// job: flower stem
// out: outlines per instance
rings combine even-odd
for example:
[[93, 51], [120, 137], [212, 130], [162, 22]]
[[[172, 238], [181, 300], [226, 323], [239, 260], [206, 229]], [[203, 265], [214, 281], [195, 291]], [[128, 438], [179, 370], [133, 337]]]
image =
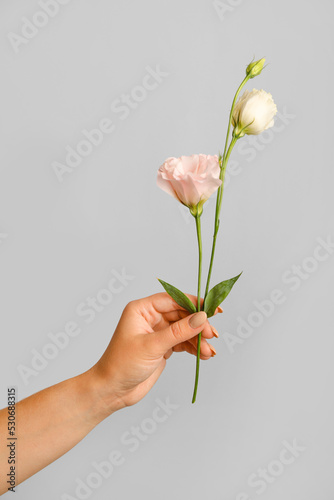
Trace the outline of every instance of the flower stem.
[[[226, 168], [230, 155], [237, 140], [237, 137], [232, 137], [229, 147], [228, 144], [232, 121], [232, 117], [237, 98], [245, 84], [247, 83], [251, 76], [247, 75], [238, 88], [235, 94], [231, 107], [223, 155], [220, 159], [220, 177], [222, 183], [218, 190], [217, 194], [215, 218], [213, 241], [210, 262], [204, 298], [204, 301], [208, 293], [209, 289], [212, 270], [215, 252], [217, 235], [218, 234], [220, 219], [219, 220], [222, 202]], [[202, 257], [202, 242], [201, 233], [200, 214], [195, 216], [197, 233], [199, 255], [198, 278], [198, 285], [197, 296], [198, 302], [197, 307], [197, 311], [201, 310], [200, 304], [201, 292]], [[199, 379], [200, 355], [201, 332], [198, 336], [195, 381], [192, 403], [195, 403], [196, 399]]]
[[222, 161], [221, 168], [221, 175], [222, 183], [219, 189], [217, 196], [216, 211], [214, 231], [212, 248], [209, 268], [206, 286], [204, 299], [205, 299], [209, 291], [211, 277], [214, 258], [217, 238], [220, 222], [219, 214], [220, 215], [223, 197], [226, 168], [230, 155], [236, 143], [237, 139], [233, 137], [230, 144], [225, 157]]
[[210, 283], [215, 252], [216, 245], [216, 241], [220, 223], [220, 215], [222, 203], [224, 187], [225, 176], [227, 164], [232, 150], [238, 138], [232, 137], [229, 147], [228, 144], [229, 139], [232, 121], [232, 117], [235, 105], [238, 97], [241, 91], [244, 86], [248, 81], [251, 76], [247, 75], [242, 82], [238, 88], [235, 94], [232, 104], [230, 112], [228, 125], [223, 155], [220, 159], [220, 179], [223, 181], [217, 192], [216, 206], [213, 239], [211, 255], [205, 291], [204, 301], [209, 291]]
[[[202, 247], [201, 226], [200, 215], [197, 214], [195, 217], [197, 234], [199, 259], [198, 262], [198, 277], [197, 300], [197, 311], [201, 311], [201, 286], [202, 264]], [[195, 403], [197, 393], [199, 376], [200, 360], [200, 353], [201, 335], [201, 331], [198, 336], [197, 350], [196, 365], [196, 370], [194, 390], [193, 394], [192, 403]]]

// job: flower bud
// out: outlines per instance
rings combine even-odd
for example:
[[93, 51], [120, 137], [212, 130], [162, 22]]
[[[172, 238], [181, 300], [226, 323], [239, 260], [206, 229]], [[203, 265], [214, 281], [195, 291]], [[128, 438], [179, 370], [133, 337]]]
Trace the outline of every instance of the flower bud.
[[251, 78], [253, 78], [261, 74], [265, 62], [265, 58], [263, 58], [257, 61], [253, 62], [252, 62], [247, 66], [246, 71], [246, 75], [247, 75]]
[[271, 94], [261, 90], [253, 89], [250, 93], [247, 89], [239, 99], [233, 111], [232, 118], [232, 124], [234, 128], [233, 134], [235, 138], [242, 138], [245, 134], [252, 135], [257, 135], [274, 125], [274, 117], [277, 112], [277, 108], [274, 102]]

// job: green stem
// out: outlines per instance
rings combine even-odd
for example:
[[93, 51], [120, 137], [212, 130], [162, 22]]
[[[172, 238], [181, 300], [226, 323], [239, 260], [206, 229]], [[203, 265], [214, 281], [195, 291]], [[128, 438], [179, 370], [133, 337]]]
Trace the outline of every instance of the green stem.
[[220, 215], [222, 203], [224, 187], [226, 168], [230, 155], [235, 144], [237, 139], [233, 136], [229, 146], [228, 145], [229, 140], [232, 121], [232, 117], [235, 105], [238, 97], [241, 91], [244, 86], [248, 81], [250, 77], [247, 75], [242, 82], [238, 88], [235, 94], [232, 104], [230, 112], [228, 125], [223, 155], [220, 159], [220, 179], [223, 181], [217, 192], [216, 206], [213, 239], [210, 262], [207, 279], [204, 298], [204, 301], [209, 291], [211, 277], [216, 246], [216, 241], [220, 223]]
[[[198, 277], [197, 298], [197, 311], [201, 311], [201, 286], [202, 264], [202, 247], [201, 226], [200, 215], [195, 215], [197, 235], [199, 259], [198, 264]], [[196, 370], [194, 390], [193, 394], [192, 403], [195, 403], [197, 394], [199, 375], [200, 361], [200, 357], [201, 331], [198, 336], [197, 350], [196, 365]]]
[[216, 243], [220, 222], [219, 215], [220, 215], [223, 197], [226, 168], [231, 153], [236, 143], [237, 139], [233, 137], [230, 144], [225, 157], [222, 161], [221, 173], [221, 177], [222, 183], [219, 189], [220, 191], [218, 196], [217, 194], [216, 213], [214, 231], [212, 248], [209, 268], [206, 286], [204, 299], [205, 299], [209, 291], [211, 277], [215, 253]]
[[238, 97], [241, 91], [244, 86], [248, 81], [250, 77], [251, 76], [247, 75], [242, 82], [238, 88], [234, 97], [231, 108], [230, 112], [229, 119], [228, 127], [226, 137], [224, 149], [223, 159], [224, 159], [226, 155], [230, 132], [232, 121], [232, 117], [235, 105]]

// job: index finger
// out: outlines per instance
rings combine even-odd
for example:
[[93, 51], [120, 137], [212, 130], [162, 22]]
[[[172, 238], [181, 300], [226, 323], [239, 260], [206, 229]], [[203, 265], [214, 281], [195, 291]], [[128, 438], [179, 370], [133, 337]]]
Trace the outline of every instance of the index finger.
[[[164, 314], [175, 311], [188, 311], [177, 303], [167, 292], [161, 292], [138, 300], [141, 306], [146, 307], [153, 306], [156, 312]], [[198, 300], [196, 296], [191, 294], [184, 294], [189, 298], [193, 304], [197, 307]], [[214, 314], [216, 314], [223, 311], [222, 308], [218, 307]], [[203, 306], [204, 300], [205, 299], [201, 298], [201, 309]]]

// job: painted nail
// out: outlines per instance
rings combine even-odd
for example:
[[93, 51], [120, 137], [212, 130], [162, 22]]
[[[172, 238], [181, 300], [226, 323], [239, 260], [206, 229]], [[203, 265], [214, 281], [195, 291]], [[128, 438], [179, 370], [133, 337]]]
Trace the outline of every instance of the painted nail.
[[207, 318], [207, 314], [203, 311], [202, 311], [192, 315], [189, 320], [189, 324], [193, 329], [197, 329], [200, 326], [204, 324]]
[[210, 349], [212, 353], [212, 357], [213, 357], [217, 354], [215, 349], [214, 348], [214, 347], [209, 344]]
[[222, 313], [223, 311], [223, 310], [219, 305], [218, 308], [217, 308], [219, 313]]
[[216, 329], [211, 324], [211, 328], [214, 336], [217, 338], [219, 337], [219, 335]]

